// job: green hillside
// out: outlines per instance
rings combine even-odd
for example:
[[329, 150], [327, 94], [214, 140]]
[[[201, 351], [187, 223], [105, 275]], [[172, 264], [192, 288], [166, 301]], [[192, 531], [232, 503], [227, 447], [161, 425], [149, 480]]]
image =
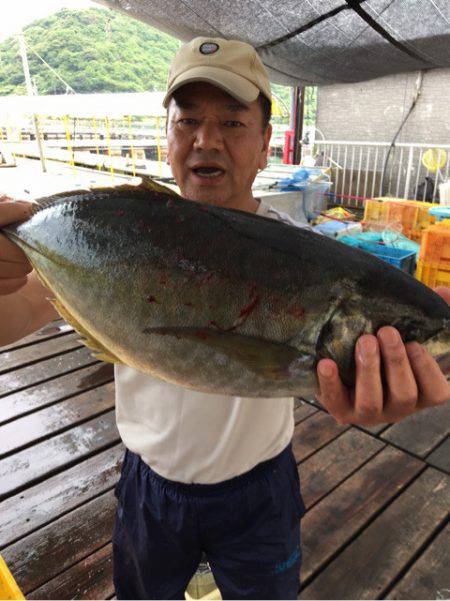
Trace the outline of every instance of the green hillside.
[[[151, 91], [164, 89], [169, 63], [181, 43], [168, 35], [115, 11], [94, 8], [77, 11], [64, 9], [47, 18], [36, 21], [25, 29], [24, 33], [27, 44], [51, 66], [77, 93]], [[18, 41], [14, 38], [9, 38], [0, 45], [0, 95], [26, 94], [21, 63], [18, 53]], [[28, 55], [32, 80], [39, 94], [52, 94], [65, 93], [65, 86], [30, 49]]]
[[[77, 93], [162, 91], [165, 87], [169, 65], [180, 44], [178, 40], [147, 25], [118, 12], [99, 8], [85, 10], [62, 10], [49, 17], [35, 21], [23, 31], [28, 47], [28, 56], [32, 81], [38, 94], [66, 94], [66, 86], [43, 62], [38, 55]], [[0, 44], [0, 96], [26, 93], [23, 73], [17, 38], [11, 37]], [[305, 123], [312, 122], [315, 110], [315, 88], [309, 88], [306, 98]], [[290, 88], [273, 84], [273, 92], [281, 98], [286, 107], [290, 107]]]

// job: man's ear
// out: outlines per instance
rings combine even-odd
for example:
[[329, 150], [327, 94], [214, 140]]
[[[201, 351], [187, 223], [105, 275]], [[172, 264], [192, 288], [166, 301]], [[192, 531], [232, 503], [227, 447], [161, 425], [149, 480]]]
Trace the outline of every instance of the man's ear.
[[262, 146], [258, 167], [260, 169], [264, 169], [267, 167], [269, 146], [272, 133], [272, 126], [273, 125], [269, 124], [266, 129], [263, 136], [263, 148]]

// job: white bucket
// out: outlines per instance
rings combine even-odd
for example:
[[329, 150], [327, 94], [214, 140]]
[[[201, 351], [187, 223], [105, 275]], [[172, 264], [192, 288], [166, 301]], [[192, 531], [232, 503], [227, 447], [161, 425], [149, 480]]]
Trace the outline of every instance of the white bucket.
[[450, 206], [450, 180], [447, 181], [439, 185], [440, 204], [446, 206]]

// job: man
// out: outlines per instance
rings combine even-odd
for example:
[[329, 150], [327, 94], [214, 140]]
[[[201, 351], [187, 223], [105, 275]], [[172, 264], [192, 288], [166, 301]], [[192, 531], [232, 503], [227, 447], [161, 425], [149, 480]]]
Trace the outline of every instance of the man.
[[[204, 551], [223, 597], [246, 599], [295, 599], [297, 594], [300, 564], [300, 520], [305, 510], [300, 495], [297, 469], [290, 446], [293, 429], [293, 400], [228, 397], [185, 390], [120, 365], [116, 367], [117, 425], [128, 450], [117, 489], [118, 507], [114, 537], [115, 582], [118, 598], [181, 599]], [[258, 170], [265, 167], [270, 136], [270, 87], [266, 71], [253, 48], [240, 42], [198, 37], [179, 51], [171, 67], [165, 102], [168, 112], [168, 159], [183, 197], [282, 219], [281, 215], [253, 197], [251, 187]], [[335, 362], [323, 359], [318, 366], [320, 401], [340, 423], [371, 424], [396, 421], [424, 407], [443, 403], [449, 396], [449, 386], [434, 360], [415, 342], [404, 346], [395, 328], [383, 327], [376, 336], [361, 336], [355, 352], [357, 371], [356, 390], [346, 390], [339, 377]], [[46, 293], [19, 249], [2, 237], [0, 246], [0, 344], [6, 344], [25, 336], [57, 316], [45, 297]], [[26, 216], [27, 205], [17, 203], [0, 203], [0, 226]], [[384, 362], [386, 382], [384, 390], [379, 366]], [[439, 292], [450, 302], [449, 290]]]

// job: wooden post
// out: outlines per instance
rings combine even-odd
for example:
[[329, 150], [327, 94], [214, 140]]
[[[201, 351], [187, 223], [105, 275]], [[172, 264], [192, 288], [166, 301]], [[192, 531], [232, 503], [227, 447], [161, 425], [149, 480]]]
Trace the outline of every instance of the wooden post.
[[[27, 91], [28, 96], [33, 96], [34, 94], [33, 88], [30, 75], [27, 55], [25, 42], [22, 30], [18, 35], [19, 48], [21, 56]], [[37, 114], [33, 113], [33, 117], [36, 139], [38, 146], [40, 159], [43, 172], [46, 172], [46, 167], [44, 155]]]

